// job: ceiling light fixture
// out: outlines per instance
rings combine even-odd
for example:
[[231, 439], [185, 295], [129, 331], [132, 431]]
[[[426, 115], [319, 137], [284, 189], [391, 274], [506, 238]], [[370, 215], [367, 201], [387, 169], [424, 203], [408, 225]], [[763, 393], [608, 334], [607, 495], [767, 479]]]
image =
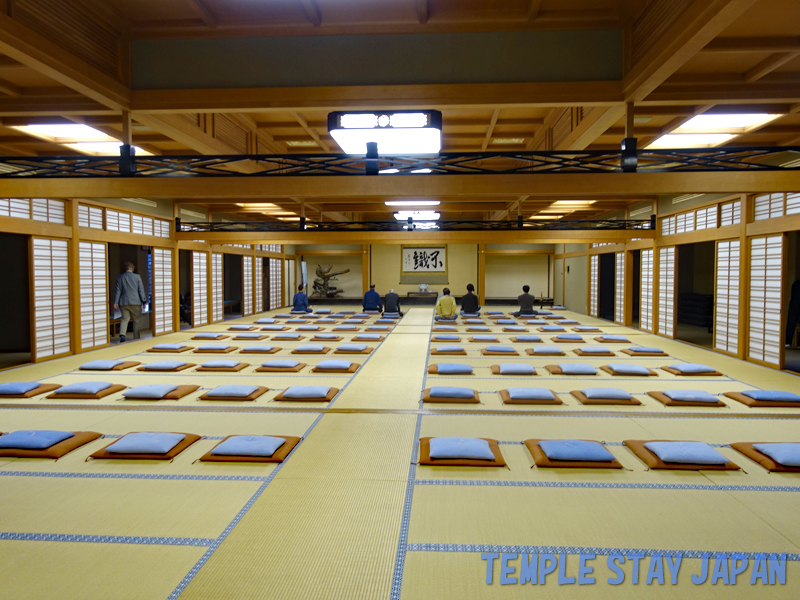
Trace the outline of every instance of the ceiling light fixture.
[[438, 206], [441, 202], [437, 200], [395, 200], [393, 201], [385, 201], [385, 206]]
[[780, 114], [758, 113], [760, 114], [703, 114], [695, 116], [674, 130], [673, 133], [729, 133], [742, 134], [753, 128], [759, 127], [781, 116]]
[[[118, 141], [104, 142], [85, 142], [67, 143], [63, 145], [88, 155], [97, 156], [118, 156], [120, 152], [120, 147], [122, 144]], [[135, 146], [137, 156], [149, 156], [153, 154], [146, 151], [137, 146]]]
[[648, 146], [649, 149], [694, 148], [711, 148], [721, 145], [737, 136], [734, 134], [712, 133], [672, 133], [661, 136]]
[[513, 145], [522, 144], [525, 142], [525, 138], [495, 138], [490, 142], [493, 144], [498, 144]]
[[12, 128], [32, 136], [55, 143], [64, 143], [90, 141], [116, 141], [116, 139], [103, 132], [89, 126], [81, 124], [54, 124], [52, 125], [42, 124], [37, 125], [13, 126]]
[[435, 221], [440, 219], [440, 213], [433, 211], [399, 211], [393, 214], [396, 220], [403, 221], [411, 218], [415, 221]]
[[392, 155], [431, 154], [438, 153], [441, 148], [442, 117], [440, 110], [422, 111], [372, 112], [357, 113], [333, 112], [328, 114], [328, 131], [346, 154], [365, 155], [367, 151], [366, 144], [375, 141], [378, 145], [378, 153], [382, 156]]
[[[426, 230], [437, 229], [440, 227], [434, 222], [420, 222], [414, 221], [412, 226], [416, 230]], [[402, 229], [408, 229], [408, 225], [404, 225]]]

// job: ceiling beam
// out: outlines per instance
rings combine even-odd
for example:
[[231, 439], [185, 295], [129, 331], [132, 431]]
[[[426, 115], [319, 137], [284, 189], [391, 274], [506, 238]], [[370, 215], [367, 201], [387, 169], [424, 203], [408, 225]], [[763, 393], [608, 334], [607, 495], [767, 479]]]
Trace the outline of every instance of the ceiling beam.
[[530, 0], [527, 12], [527, 18], [529, 22], [535, 21], [539, 16], [542, 0]]
[[7, 56], [0, 56], [0, 68], [8, 69], [11, 68], [27, 68], [26, 66], [19, 62]]
[[53, 116], [60, 117], [71, 115], [106, 115], [119, 114], [119, 112], [109, 108], [81, 95], [72, 93], [65, 88], [63, 96], [34, 96], [26, 94], [27, 90], [23, 90], [23, 95], [16, 97], [0, 97], [0, 117], [12, 117], [23, 116], [30, 118]]
[[322, 18], [320, 10], [315, 0], [299, 0], [302, 6], [308, 20], [315, 27], [319, 27], [322, 22]]
[[193, 11], [197, 14], [207, 27], [214, 29], [218, 26], [218, 19], [214, 13], [204, 4], [203, 0], [184, 0], [184, 3], [191, 7]]
[[740, 53], [747, 52], [766, 53], [789, 52], [800, 51], [800, 36], [793, 37], [755, 37], [717, 38], [709, 42], [701, 51], [704, 53]]
[[309, 208], [320, 213], [320, 219], [323, 215], [334, 221], [339, 222], [345, 222], [352, 220], [340, 212], [334, 211], [327, 211], [319, 205], [311, 203], [304, 199], [292, 196], [291, 195], [288, 199], [307, 208]]
[[128, 87], [68, 52], [48, 39], [16, 21], [7, 15], [0, 13], [0, 52], [15, 60], [111, 109], [118, 110], [130, 108], [130, 91]]
[[417, 12], [418, 20], [421, 25], [425, 25], [428, 21], [430, 13], [429, 0], [417, 0]]
[[557, 144], [554, 150], [584, 150], [609, 128], [625, 115], [626, 110], [625, 105], [606, 108], [596, 107], [589, 111], [574, 130]]
[[0, 79], [0, 92], [8, 95], [12, 97], [20, 97], [23, 93], [23, 89], [19, 86], [8, 81], [4, 79]]
[[784, 64], [800, 56], [800, 51], [794, 52], [776, 53], [762, 61], [745, 72], [744, 78], [745, 83], [752, 83], [771, 73]]
[[164, 135], [173, 140], [202, 154], [218, 155], [223, 154], [239, 154], [240, 152], [222, 141], [203, 131], [188, 120], [178, 115], [154, 115], [136, 114], [131, 117], [138, 122]]
[[[486, 130], [484, 138], [481, 145], [481, 150], [486, 151], [488, 145], [493, 135], [494, 130], [500, 113], [500, 109], [495, 109], [492, 114], [489, 125]], [[444, 137], [450, 137], [452, 136], [444, 135]]]
[[779, 104], [800, 102], [800, 82], [795, 84], [773, 83], [765, 78], [752, 84], [739, 83], [711, 84], [698, 83], [693, 85], [677, 86], [662, 86], [648, 96], [643, 102], [646, 104], [667, 105], [713, 103], [718, 105], [747, 103], [754, 106], [761, 103], [770, 104]]
[[314, 129], [310, 127], [307, 121], [298, 113], [292, 112], [291, 114], [296, 120], [303, 130], [326, 152], [331, 152], [330, 146], [328, 145], [327, 141], [322, 140], [319, 134]]
[[755, 4], [757, 0], [707, 0], [700, 2], [693, 2], [688, 7], [661, 36], [638, 62], [634, 64], [623, 79], [622, 89], [625, 102], [633, 101], [637, 102], [645, 98], [718, 35]]
[[518, 198], [513, 202], [508, 205], [504, 210], [497, 211], [490, 215], [489, 221], [493, 221], [500, 220], [508, 216], [512, 211], [520, 209], [522, 204], [529, 196], [527, 195], [523, 195]]

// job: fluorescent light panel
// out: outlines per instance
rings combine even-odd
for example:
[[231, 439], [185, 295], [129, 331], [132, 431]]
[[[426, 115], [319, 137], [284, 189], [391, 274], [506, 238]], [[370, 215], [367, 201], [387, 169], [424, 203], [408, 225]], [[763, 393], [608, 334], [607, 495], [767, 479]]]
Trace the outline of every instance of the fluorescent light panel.
[[396, 220], [406, 220], [410, 217], [416, 221], [434, 221], [440, 219], [440, 213], [433, 211], [399, 211], [393, 214]]
[[441, 202], [437, 200], [396, 200], [394, 201], [385, 201], [385, 206], [438, 206]]
[[673, 133], [745, 133], [750, 129], [761, 126], [781, 116], [780, 114], [771, 114], [763, 113], [761, 114], [707, 114], [697, 115], [676, 129]]
[[40, 124], [38, 125], [16, 126], [12, 128], [25, 133], [55, 143], [81, 142], [84, 141], [116, 141], [115, 138], [108, 135], [103, 132], [89, 126], [81, 124], [56, 124], [52, 125]]
[[709, 133], [703, 133], [687, 134], [673, 133], [662, 136], [649, 145], [648, 148], [656, 149], [687, 148], [711, 148], [721, 145], [737, 136], [733, 134]]
[[[112, 142], [87, 142], [67, 143], [63, 145], [83, 153], [96, 156], [118, 156], [121, 143], [116, 140]], [[137, 156], [150, 156], [153, 154], [144, 150], [139, 147], [135, 146]]]

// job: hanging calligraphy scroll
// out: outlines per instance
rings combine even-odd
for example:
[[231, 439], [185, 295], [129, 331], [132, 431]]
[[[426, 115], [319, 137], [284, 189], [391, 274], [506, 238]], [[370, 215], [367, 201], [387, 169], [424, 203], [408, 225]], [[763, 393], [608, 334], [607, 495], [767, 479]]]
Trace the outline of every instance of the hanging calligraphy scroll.
[[447, 273], [447, 257], [446, 246], [430, 247], [422, 247], [402, 246], [402, 262], [401, 271], [403, 275], [420, 274], [436, 274], [441, 275]]

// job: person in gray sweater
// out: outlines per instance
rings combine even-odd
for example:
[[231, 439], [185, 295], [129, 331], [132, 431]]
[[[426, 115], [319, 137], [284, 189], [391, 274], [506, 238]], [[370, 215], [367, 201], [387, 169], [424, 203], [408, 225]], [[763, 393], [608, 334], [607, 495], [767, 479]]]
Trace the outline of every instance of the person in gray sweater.
[[129, 321], [133, 321], [133, 339], [140, 339], [140, 322], [142, 311], [148, 298], [140, 275], [134, 273], [135, 265], [131, 262], [125, 262], [126, 271], [119, 275], [115, 280], [114, 299], [113, 308], [121, 310], [120, 335], [120, 344], [126, 341], [125, 337]]

